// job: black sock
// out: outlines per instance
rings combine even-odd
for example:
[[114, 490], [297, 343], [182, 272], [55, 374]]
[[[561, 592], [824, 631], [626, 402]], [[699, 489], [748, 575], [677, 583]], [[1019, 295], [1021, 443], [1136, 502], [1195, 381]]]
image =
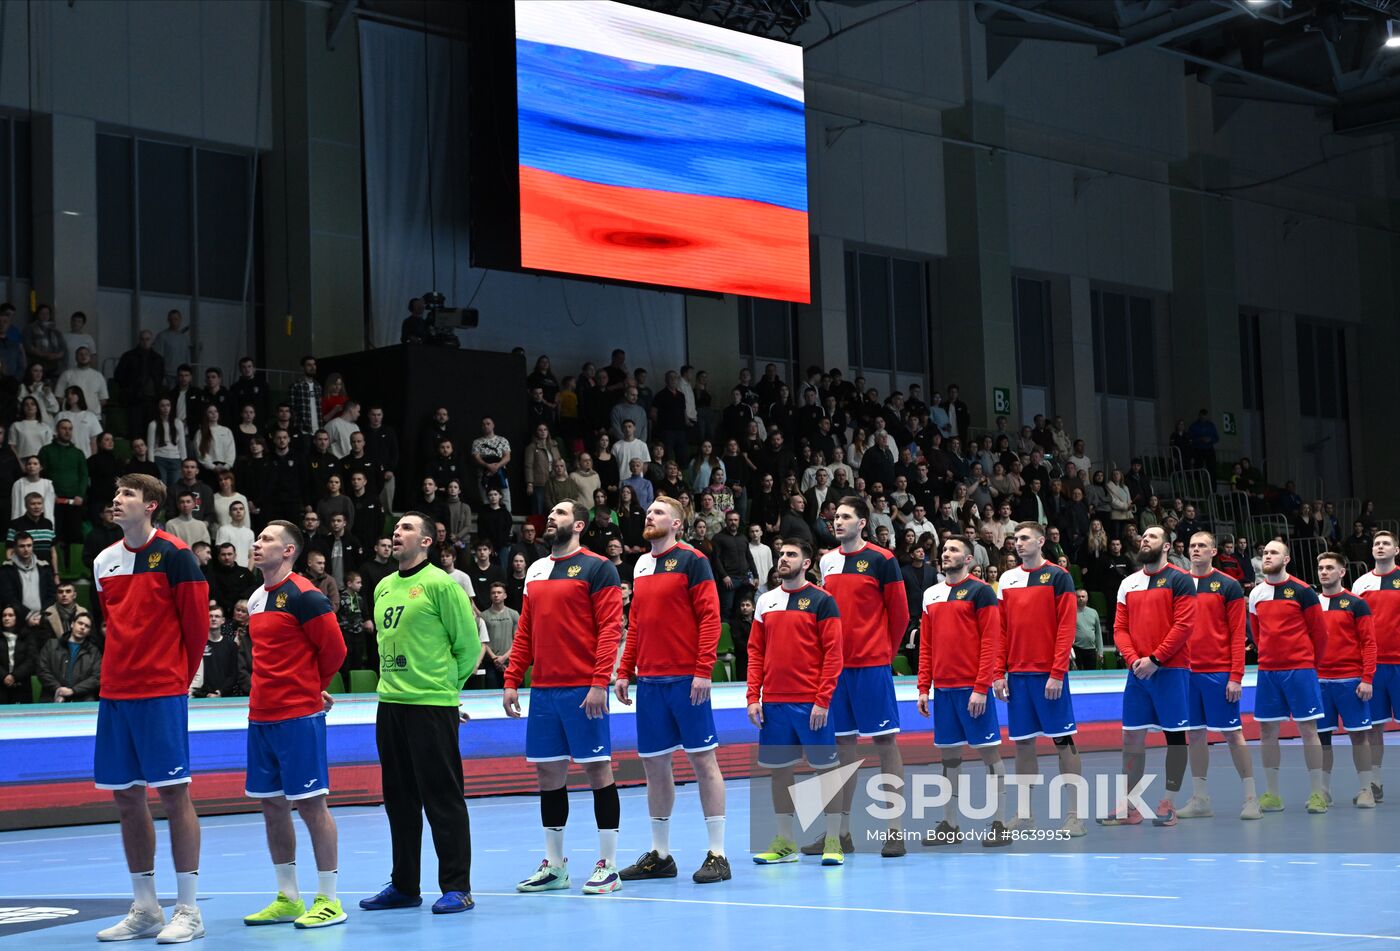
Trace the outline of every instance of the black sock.
[[614, 783], [606, 787], [593, 790], [595, 818], [598, 829], [613, 830], [620, 828], [620, 801], [616, 784]]
[[566, 825], [569, 812], [569, 805], [566, 786], [562, 786], [556, 789], [540, 791], [540, 809], [542, 825], [547, 828], [561, 828]]
[[1176, 792], [1181, 789], [1188, 763], [1188, 751], [1187, 738], [1184, 731], [1167, 731], [1165, 734], [1167, 746], [1166, 757], [1166, 777], [1165, 784], [1168, 792]]

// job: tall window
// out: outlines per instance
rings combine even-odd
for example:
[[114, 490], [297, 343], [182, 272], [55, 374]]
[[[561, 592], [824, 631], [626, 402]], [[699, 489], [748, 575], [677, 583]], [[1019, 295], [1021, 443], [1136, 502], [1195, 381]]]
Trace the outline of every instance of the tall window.
[[1050, 385], [1053, 375], [1053, 368], [1050, 295], [1050, 282], [1025, 278], [1015, 278], [1013, 286], [1013, 302], [1017, 353], [1017, 376], [1019, 400], [1013, 408], [1018, 420], [1028, 423], [1037, 414], [1053, 417], [1053, 397]]
[[1295, 323], [1302, 452], [1299, 469], [1299, 490], [1306, 495], [1329, 498], [1347, 497], [1351, 492], [1349, 404], [1345, 327], [1299, 316]]
[[0, 118], [0, 277], [17, 278], [26, 281], [32, 277], [31, 195], [32, 191], [30, 148], [30, 123], [18, 119]]
[[1239, 316], [1239, 343], [1241, 363], [1242, 410], [1239, 416], [1239, 435], [1242, 448], [1241, 454], [1249, 457], [1255, 465], [1261, 465], [1267, 456], [1263, 420], [1264, 403], [1263, 364], [1261, 346], [1261, 317], [1258, 312], [1242, 310]]
[[768, 363], [776, 363], [781, 377], [791, 385], [794, 381], [795, 340], [794, 336], [795, 306], [789, 303], [765, 299], [743, 298], [740, 303], [740, 353], [756, 378], [762, 374], [762, 368]]
[[926, 265], [922, 261], [861, 251], [847, 251], [845, 255], [848, 355], [853, 376], [862, 375], [884, 395], [901, 385], [901, 380], [925, 383], [928, 367], [928, 306], [926, 282]]
[[1091, 313], [1094, 356], [1095, 388], [1100, 400], [1104, 458], [1109, 465], [1126, 469], [1132, 457], [1157, 450], [1156, 400], [1157, 388], [1155, 327], [1152, 300], [1148, 297], [1094, 288], [1091, 292]]
[[106, 134], [97, 135], [98, 270], [100, 287], [215, 300], [242, 301], [253, 289], [245, 290], [250, 231], [257, 204], [250, 188], [253, 156]]

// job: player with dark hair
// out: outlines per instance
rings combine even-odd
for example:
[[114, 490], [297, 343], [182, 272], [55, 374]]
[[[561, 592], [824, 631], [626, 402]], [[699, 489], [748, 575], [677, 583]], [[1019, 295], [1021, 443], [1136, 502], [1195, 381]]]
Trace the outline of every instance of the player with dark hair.
[[1207, 782], [1209, 759], [1207, 729], [1225, 736], [1233, 763], [1244, 785], [1244, 800], [1240, 818], [1247, 821], [1263, 818], [1257, 797], [1250, 750], [1243, 736], [1240, 707], [1245, 661], [1247, 601], [1238, 581], [1213, 566], [1217, 552], [1215, 535], [1201, 530], [1191, 537], [1188, 550], [1196, 596], [1195, 628], [1190, 641], [1190, 667], [1188, 748], [1193, 787], [1192, 797], [1177, 813], [1179, 818], [1200, 818], [1213, 816]]
[[601, 855], [582, 891], [589, 894], [606, 894], [620, 889], [622, 881], [615, 863], [621, 806], [612, 770], [607, 694], [621, 639], [622, 591], [616, 568], [608, 559], [580, 547], [579, 537], [588, 521], [588, 509], [576, 501], [560, 501], [547, 516], [544, 540], [551, 545], [551, 555], [537, 561], [527, 569], [521, 615], [504, 679], [503, 705], [508, 716], [521, 717], [518, 691], [527, 671], [534, 667], [526, 736], [526, 760], [535, 764], [540, 790], [540, 808], [547, 852], [536, 871], [516, 885], [524, 893], [570, 888], [570, 880], [562, 844], [569, 811], [566, 783], [570, 759], [583, 766], [592, 788]]
[[1357, 808], [1375, 808], [1372, 786], [1371, 746], [1366, 735], [1373, 729], [1370, 710], [1376, 667], [1376, 644], [1371, 611], [1367, 603], [1343, 587], [1346, 569], [1346, 559], [1336, 552], [1325, 552], [1318, 557], [1317, 565], [1320, 588], [1320, 603], [1327, 629], [1326, 648], [1317, 666], [1324, 714], [1318, 725], [1319, 738], [1322, 745], [1323, 796], [1331, 804], [1330, 782], [1333, 763], [1332, 737], [1339, 725], [1350, 735], [1354, 765], [1360, 781], [1360, 790], [1352, 801]]
[[651, 818], [652, 849], [619, 873], [623, 881], [675, 877], [678, 869], [669, 849], [669, 823], [675, 799], [672, 753], [684, 749], [696, 774], [709, 842], [706, 858], [692, 877], [696, 883], [714, 883], [732, 878], [724, 847], [725, 789], [716, 754], [717, 734], [710, 697], [712, 673], [721, 629], [718, 593], [709, 559], [696, 549], [676, 540], [683, 523], [681, 503], [667, 496], [659, 496], [647, 509], [643, 534], [652, 546], [635, 564], [628, 634], [614, 689], [620, 702], [629, 705], [628, 682], [637, 678], [637, 746], [647, 777], [648, 805]]
[[1278, 785], [1281, 755], [1279, 736], [1282, 720], [1293, 719], [1301, 736], [1311, 787], [1306, 806], [1308, 813], [1324, 814], [1328, 807], [1323, 790], [1322, 753], [1316, 722], [1324, 716], [1317, 667], [1324, 655], [1327, 629], [1317, 594], [1309, 585], [1286, 572], [1290, 559], [1289, 545], [1277, 538], [1264, 546], [1261, 582], [1251, 591], [1248, 603], [1259, 660], [1253, 719], [1260, 724], [1260, 746], [1267, 787], [1259, 802], [1262, 812], [1279, 812], [1285, 808]]
[[821, 864], [836, 867], [845, 863], [840, 841], [840, 788], [826, 786], [837, 774], [829, 771], [840, 762], [829, 712], [842, 664], [842, 629], [835, 599], [805, 578], [813, 557], [810, 543], [802, 538], [780, 540], [775, 571], [781, 585], [759, 596], [750, 633], [747, 691], [749, 720], [760, 729], [758, 766], [771, 770], [770, 787], [778, 829], [767, 850], [753, 856], [760, 866], [800, 861], [793, 828], [796, 810], [792, 798], [794, 766], [805, 758], [811, 767], [823, 772], [826, 830]]
[[[1008, 703], [1009, 738], [1016, 743], [1016, 773], [1029, 776], [1037, 772], [1036, 741], [1041, 735], [1052, 739], [1057, 749], [1060, 772], [1082, 776], [1080, 757], [1073, 739], [1077, 729], [1067, 676], [1076, 623], [1077, 604], [1073, 581], [1068, 572], [1044, 560], [1045, 529], [1038, 522], [1026, 521], [1015, 526], [1014, 545], [1021, 564], [1001, 574], [997, 593], [1002, 605], [1004, 631], [1002, 673], [993, 685], [994, 694]], [[1085, 804], [1076, 802], [1070, 805], [1062, 830], [1073, 837], [1086, 834], [1082, 816]], [[1031, 816], [1017, 814], [1013, 828], [1031, 824]]]
[[970, 575], [974, 559], [972, 545], [965, 537], [953, 535], [943, 541], [941, 563], [944, 579], [924, 592], [919, 630], [918, 707], [920, 715], [934, 717], [934, 745], [939, 748], [942, 770], [954, 791], [933, 836], [924, 840], [926, 846], [953, 844], [959, 831], [957, 820], [958, 787], [963, 745], [974, 747], [999, 788], [999, 807], [988, 836], [981, 841], [985, 848], [1012, 844], [1005, 830], [1004, 768], [1000, 753], [1001, 731], [995, 706], [986, 701], [1001, 658], [1002, 619], [1000, 605], [993, 587]]
[[[327, 805], [329, 774], [326, 741], [326, 716], [335, 702], [327, 690], [347, 651], [331, 603], [312, 582], [292, 570], [304, 543], [300, 532], [290, 522], [274, 520], [263, 529], [252, 546], [252, 564], [261, 571], [264, 581], [248, 598], [248, 631], [253, 653], [249, 714], [246, 795], [260, 800], [278, 891], [273, 903], [243, 919], [248, 926], [293, 922], [297, 928], [321, 928], [343, 923], [347, 917], [337, 896], [338, 850], [336, 825]], [[293, 801], [311, 837], [318, 870], [318, 886], [310, 911], [301, 897], [296, 876], [296, 837], [291, 815]]]
[[421, 906], [421, 841], [424, 812], [432, 831], [442, 895], [431, 908], [434, 914], [460, 913], [474, 908], [470, 885], [471, 839], [458, 734], [461, 687], [476, 670], [482, 647], [471, 602], [461, 586], [428, 558], [436, 534], [433, 517], [412, 510], [400, 517], [392, 532], [392, 556], [398, 568], [375, 587], [374, 606], [380, 671], [376, 733], [386, 814], [390, 825], [393, 866], [390, 885], [359, 904], [365, 911]]
[[[209, 586], [186, 543], [152, 525], [165, 500], [165, 484], [143, 473], [120, 476], [112, 508], [124, 539], [101, 551], [92, 569], [106, 627], [95, 751], [95, 785], [113, 791], [135, 899], [125, 920], [97, 934], [102, 942], [154, 937], [161, 943], [181, 943], [205, 936], [205, 931], [196, 902], [200, 843], [199, 821], [189, 794], [188, 694], [209, 634]], [[168, 820], [178, 893], [176, 906], [168, 925], [157, 901], [154, 875], [155, 831], [147, 799], [148, 787], [157, 789]]]
[[1396, 569], [1397, 539], [1390, 531], [1380, 530], [1372, 535], [1372, 552], [1374, 568], [1357, 579], [1351, 590], [1366, 602], [1371, 611], [1373, 632], [1377, 649], [1377, 664], [1370, 711], [1373, 728], [1369, 733], [1372, 761], [1372, 791], [1375, 802], [1383, 802], [1383, 784], [1381, 772], [1385, 746], [1385, 724], [1400, 718], [1400, 569]]
[[[1180, 789], [1188, 763], [1187, 738], [1190, 693], [1189, 642], [1195, 628], [1196, 588], [1187, 574], [1166, 561], [1169, 550], [1165, 528], [1153, 525], [1143, 532], [1137, 559], [1140, 569], [1121, 582], [1117, 599], [1114, 640], [1129, 669], [1122, 698], [1123, 766], [1129, 789], [1137, 785], [1145, 773], [1146, 732], [1155, 729], [1164, 732], [1166, 740], [1166, 792], [1152, 821], [1155, 826], [1175, 826], [1177, 819], [1173, 797]], [[1143, 820], [1135, 807], [1124, 803], [1117, 814], [1102, 821], [1105, 825], [1138, 824]]]
[[[821, 557], [819, 570], [823, 587], [835, 599], [843, 630], [843, 668], [832, 701], [831, 717], [843, 766], [858, 761], [857, 743], [860, 736], [873, 738], [883, 774], [903, 777], [903, 762], [896, 740], [900, 727], [891, 663], [909, 623], [909, 607], [901, 568], [894, 553], [864, 541], [870, 512], [865, 500], [852, 494], [839, 500], [831, 529], [840, 546]], [[857, 777], [852, 775], [842, 790], [840, 839], [843, 851], [855, 851], [849, 825]], [[883, 857], [898, 857], [907, 854], [899, 818], [892, 818], [881, 852]], [[822, 854], [825, 849], [824, 837], [802, 848], [803, 854]]]

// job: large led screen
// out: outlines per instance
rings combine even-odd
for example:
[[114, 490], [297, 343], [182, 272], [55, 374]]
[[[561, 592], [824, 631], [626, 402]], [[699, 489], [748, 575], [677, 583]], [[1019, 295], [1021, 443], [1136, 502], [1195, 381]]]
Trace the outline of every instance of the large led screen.
[[515, 25], [521, 268], [802, 302], [810, 301], [802, 48], [607, 0], [516, 0]]

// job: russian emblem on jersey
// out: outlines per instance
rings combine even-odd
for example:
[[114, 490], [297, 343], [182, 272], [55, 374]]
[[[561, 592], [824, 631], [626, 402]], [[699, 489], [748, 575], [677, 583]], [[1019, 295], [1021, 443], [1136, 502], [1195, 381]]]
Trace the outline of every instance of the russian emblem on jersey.
[[577, 564], [569, 566], [566, 572], [567, 576], [571, 578], [577, 577], [582, 572], [582, 566]]
[[159, 566], [162, 559], [162, 552], [155, 552], [148, 555], [147, 560], [148, 570], [155, 570]]
[[955, 596], [956, 599], [961, 600], [967, 598], [970, 591], [966, 588], [960, 588], [957, 592]]
[[1400, 578], [1392, 579], [1391, 584], [1393, 588], [1400, 588]]
[[1156, 579], [1155, 586], [1158, 587], [1162, 587], [1166, 585], [1167, 581], [1167, 577], [1160, 577]]
[[1049, 572], [1044, 572], [1039, 575], [1039, 582], [1043, 584], [1049, 582], [1051, 575]]
[[1212, 581], [1209, 585], [1209, 590], [1214, 593], [1219, 591], [1221, 587], [1221, 583], [1218, 581]]
[[811, 599], [807, 597], [803, 597], [798, 600], [797, 605], [799, 610], [807, 610], [811, 604]]
[[1283, 590], [1284, 597], [1289, 600], [1295, 596], [1295, 589], [1291, 587], [1288, 587]]
[[421, 585], [413, 585], [408, 592], [408, 597], [410, 600], [415, 599], [423, 594], [423, 589]]
[[678, 558], [668, 558], [664, 564], [665, 571], [674, 571], [678, 565]]
[[1342, 609], [1347, 609], [1351, 603], [1349, 599], [1344, 598], [1339, 601], [1339, 607]]
[[275, 599], [275, 607], [278, 609], [282, 609], [286, 607], [289, 598], [285, 592], [279, 592]]
[[863, 573], [869, 570], [869, 560], [861, 559], [856, 562], [855, 566], [858, 573]]

